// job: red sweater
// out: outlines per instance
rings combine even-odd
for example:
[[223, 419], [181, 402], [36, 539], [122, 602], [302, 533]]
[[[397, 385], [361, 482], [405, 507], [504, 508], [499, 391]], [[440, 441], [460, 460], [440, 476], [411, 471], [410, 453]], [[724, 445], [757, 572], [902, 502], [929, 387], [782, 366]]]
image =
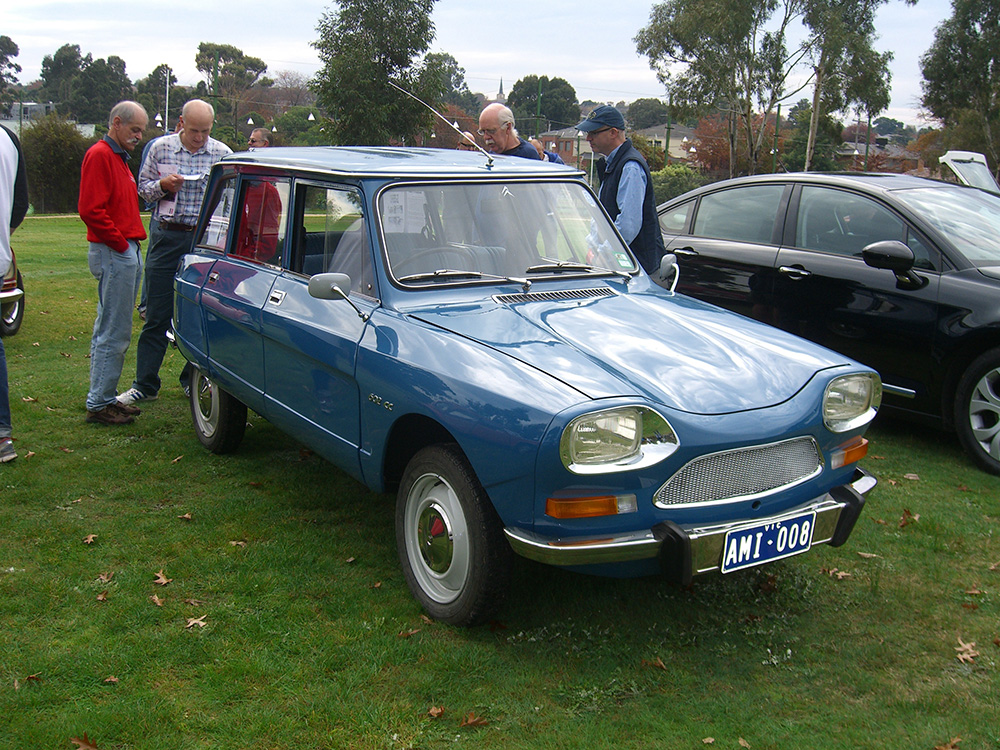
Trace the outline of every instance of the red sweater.
[[81, 218], [87, 226], [87, 241], [105, 244], [119, 252], [125, 252], [128, 248], [128, 240], [142, 240], [146, 238], [146, 232], [140, 215], [136, 182], [125, 161], [103, 138], [88, 149], [82, 162], [78, 210]]

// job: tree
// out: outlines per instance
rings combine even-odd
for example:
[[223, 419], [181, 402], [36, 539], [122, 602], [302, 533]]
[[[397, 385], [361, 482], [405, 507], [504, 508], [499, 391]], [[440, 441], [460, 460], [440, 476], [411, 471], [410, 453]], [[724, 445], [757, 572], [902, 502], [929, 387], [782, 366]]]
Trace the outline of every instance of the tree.
[[628, 110], [628, 122], [633, 129], [640, 130], [667, 122], [669, 112], [666, 104], [659, 99], [649, 98], [640, 98], [630, 104]]
[[659, 170], [651, 172], [652, 182], [656, 204], [662, 203], [705, 184], [705, 179], [699, 172], [684, 164], [670, 164]]
[[67, 112], [72, 114], [77, 121], [89, 123], [106, 123], [109, 112], [116, 103], [134, 96], [132, 83], [127, 74], [125, 61], [119, 57], [111, 55], [106, 59], [101, 58], [88, 62], [77, 76], [69, 99], [63, 101]]
[[444, 104], [453, 105], [465, 113], [478, 115], [481, 105], [480, 97], [470, 91], [465, 80], [465, 70], [458, 65], [457, 61], [452, 55], [445, 53], [428, 53], [424, 59], [424, 65], [428, 74], [439, 76], [443, 92], [442, 100]]
[[730, 170], [736, 169], [738, 132], [742, 131], [748, 154], [747, 162], [752, 172], [764, 147], [765, 130], [756, 123], [763, 124], [778, 102], [798, 91], [786, 92], [785, 85], [803, 53], [787, 54], [786, 31], [798, 10], [800, 0], [666, 0], [652, 7], [649, 24], [635, 36], [638, 51], [649, 58], [650, 65], [670, 93], [673, 104], [689, 112], [705, 112], [707, 103], [713, 103], [724, 114], [730, 153]]
[[[176, 86], [177, 80], [168, 64], [162, 63], [154, 68], [147, 77], [136, 81], [136, 100], [146, 108], [150, 118], [150, 125], [155, 127], [153, 122], [157, 113], [166, 119], [162, 124], [163, 129], [170, 130], [179, 117], [181, 108], [188, 98], [188, 88]], [[168, 79], [170, 88], [169, 95], [170, 112], [164, 112], [164, 105], [167, 94]]]
[[[793, 126], [789, 131], [785, 131], [783, 146], [780, 150], [780, 165], [787, 171], [804, 171], [810, 129], [812, 121], [812, 111], [808, 100], [802, 99], [794, 106], [789, 114], [789, 124]], [[835, 159], [835, 155], [842, 142], [843, 125], [828, 114], [824, 114], [819, 117], [814, 139], [811, 166], [813, 171], [833, 171], [839, 169]]]
[[953, 15], [936, 29], [933, 45], [919, 60], [923, 76], [923, 103], [933, 115], [949, 125], [957, 123], [966, 110], [978, 121], [991, 163], [996, 164], [1000, 161], [1000, 8], [994, 0], [953, 0]]
[[650, 169], [655, 171], [663, 168], [665, 164], [665, 154], [662, 148], [642, 135], [637, 133], [633, 133], [630, 138], [634, 147], [641, 153]]
[[82, 57], [79, 45], [64, 44], [52, 56], [46, 55], [42, 59], [41, 77], [43, 84], [40, 93], [40, 99], [56, 102], [58, 111], [64, 114], [69, 113], [69, 102], [72, 98], [79, 75], [85, 65], [89, 65], [92, 60], [91, 54]]
[[240, 49], [231, 45], [203, 42], [199, 46], [195, 59], [196, 67], [206, 78], [217, 112], [223, 115], [231, 114], [234, 130], [238, 130], [239, 120], [241, 112], [252, 99], [251, 94], [255, 86], [270, 86], [273, 82], [263, 76], [268, 67], [262, 59], [247, 55]]
[[324, 12], [317, 27], [320, 38], [313, 43], [323, 64], [312, 83], [319, 103], [332, 117], [331, 130], [334, 141], [343, 144], [384, 145], [394, 138], [409, 139], [428, 132], [432, 115], [424, 106], [396, 88], [400, 87], [433, 106], [443, 95], [440, 77], [433, 71], [426, 71], [421, 59], [435, 36], [430, 16], [435, 0], [340, 0], [339, 10]]
[[19, 55], [19, 47], [10, 37], [0, 34], [0, 110], [4, 110], [13, 102], [14, 96], [12, 88], [17, 82], [17, 73], [21, 72], [21, 67], [12, 60]]
[[51, 114], [33, 123], [22, 131], [21, 140], [24, 153], [29, 187], [29, 197], [37, 212], [75, 212], [77, 207], [81, 164], [89, 143], [79, 132], [75, 126], [56, 114]]
[[[580, 109], [574, 88], [563, 78], [554, 78], [550, 79], [546, 76], [529, 75], [517, 81], [511, 89], [507, 98], [507, 104], [514, 113], [516, 121], [522, 123], [525, 130], [534, 130], [536, 134], [546, 131], [552, 126], [563, 128], [577, 124], [580, 120]], [[539, 109], [539, 94], [541, 94], [541, 103]], [[526, 127], [531, 122], [531, 128]]]

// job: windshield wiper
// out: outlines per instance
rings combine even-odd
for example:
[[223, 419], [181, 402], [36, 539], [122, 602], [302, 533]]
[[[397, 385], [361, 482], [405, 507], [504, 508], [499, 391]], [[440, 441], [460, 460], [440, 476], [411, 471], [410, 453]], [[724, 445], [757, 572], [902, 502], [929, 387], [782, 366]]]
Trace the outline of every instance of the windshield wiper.
[[551, 261], [546, 263], [531, 266], [526, 269], [525, 273], [558, 273], [567, 272], [612, 274], [627, 280], [631, 280], [631, 275], [627, 272], [603, 267], [590, 265], [582, 263], [569, 261]]
[[471, 270], [447, 269], [439, 269], [432, 272], [419, 273], [401, 277], [399, 281], [406, 282], [445, 280], [451, 280], [465, 278], [503, 280], [521, 285], [525, 293], [530, 289], [532, 282], [525, 278], [512, 277], [492, 274]]

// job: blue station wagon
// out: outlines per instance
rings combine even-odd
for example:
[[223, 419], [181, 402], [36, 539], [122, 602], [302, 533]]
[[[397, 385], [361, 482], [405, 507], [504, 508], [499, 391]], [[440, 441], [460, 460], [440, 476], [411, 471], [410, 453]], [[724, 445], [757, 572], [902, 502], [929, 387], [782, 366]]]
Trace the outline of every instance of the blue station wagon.
[[[441, 150], [318, 147], [268, 149], [227, 156], [213, 169], [193, 252], [184, 258], [176, 276], [175, 337], [193, 368], [190, 399], [195, 432], [207, 449], [224, 454], [240, 445], [249, 408], [377, 492], [396, 491], [396, 544], [405, 579], [418, 602], [436, 619], [466, 626], [491, 617], [504, 600], [515, 555], [591, 573], [623, 576], [661, 574], [681, 584], [708, 572], [732, 573], [830, 544], [845, 543], [876, 480], [856, 465], [868, 448], [863, 433], [880, 405], [881, 381], [874, 371], [808, 341], [665, 289], [644, 273], [576, 169], [509, 157]], [[667, 256], [659, 274], [676, 270]]]

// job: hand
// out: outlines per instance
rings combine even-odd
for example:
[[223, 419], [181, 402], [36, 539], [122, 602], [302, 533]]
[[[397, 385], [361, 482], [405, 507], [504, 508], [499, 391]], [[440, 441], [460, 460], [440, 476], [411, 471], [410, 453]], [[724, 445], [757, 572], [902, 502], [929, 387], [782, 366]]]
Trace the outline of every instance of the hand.
[[160, 183], [161, 189], [169, 193], [175, 193], [179, 191], [184, 182], [184, 178], [178, 174], [171, 174], [161, 178]]

